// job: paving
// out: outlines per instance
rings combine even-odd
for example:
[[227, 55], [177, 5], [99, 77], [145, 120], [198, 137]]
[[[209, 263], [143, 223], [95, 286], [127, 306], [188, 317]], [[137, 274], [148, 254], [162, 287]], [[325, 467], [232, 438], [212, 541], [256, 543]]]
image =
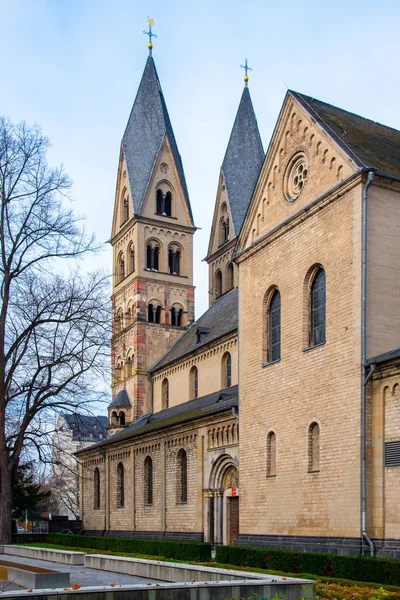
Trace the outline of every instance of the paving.
[[[76, 566], [16, 556], [11, 555], [7, 555], [7, 561], [18, 563], [22, 565], [25, 564], [57, 571], [70, 572], [70, 577], [71, 585], [78, 585], [82, 587], [91, 586], [110, 586], [111, 584], [120, 585], [136, 585], [140, 584], [145, 585], [149, 583], [157, 583], [156, 580], [127, 575], [87, 568], [82, 565]], [[10, 591], [20, 588], [11, 582], [8, 583], [0, 580], [0, 591]]]

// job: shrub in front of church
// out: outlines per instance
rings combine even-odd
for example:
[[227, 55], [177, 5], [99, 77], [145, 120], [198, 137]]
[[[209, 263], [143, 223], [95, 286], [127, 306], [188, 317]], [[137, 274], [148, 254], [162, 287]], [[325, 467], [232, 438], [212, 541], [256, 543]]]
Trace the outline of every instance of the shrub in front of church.
[[79, 536], [68, 534], [49, 534], [49, 543], [71, 547], [92, 548], [100, 550], [107, 550], [117, 552], [130, 553], [169, 558], [188, 561], [205, 562], [211, 560], [211, 545], [205, 543], [185, 542], [181, 542], [162, 540], [149, 540], [118, 538], [95, 536]]
[[274, 571], [281, 571], [287, 573], [305, 573], [344, 579], [350, 579], [354, 581], [362, 581], [394, 585], [400, 585], [400, 561], [394, 559], [376, 558], [361, 556], [342, 556], [319, 553], [306, 553], [277, 549], [268, 549], [227, 546], [218, 546], [216, 552], [216, 563], [264, 569], [270, 569]]

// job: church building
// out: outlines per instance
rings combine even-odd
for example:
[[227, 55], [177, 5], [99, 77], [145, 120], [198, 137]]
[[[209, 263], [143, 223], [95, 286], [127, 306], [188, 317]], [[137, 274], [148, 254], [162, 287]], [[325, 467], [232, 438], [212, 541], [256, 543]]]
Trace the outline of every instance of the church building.
[[247, 75], [220, 172], [207, 255], [210, 305], [206, 313], [194, 321], [193, 238], [196, 229], [181, 159], [149, 44], [150, 52], [121, 144], [112, 227], [113, 273], [112, 402], [108, 410], [108, 437], [79, 452], [81, 516], [86, 534], [201, 541], [216, 543], [400, 557], [400, 195], [400, 132], [289, 89], [265, 155], [248, 86]]

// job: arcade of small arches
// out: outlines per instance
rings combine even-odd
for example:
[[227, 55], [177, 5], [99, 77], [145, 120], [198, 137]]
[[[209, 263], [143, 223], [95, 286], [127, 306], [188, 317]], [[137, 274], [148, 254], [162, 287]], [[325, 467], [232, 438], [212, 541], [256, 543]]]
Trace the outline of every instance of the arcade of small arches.
[[[177, 303], [174, 303], [169, 310], [162, 307], [160, 301], [153, 298], [147, 305], [146, 310], [146, 320], [150, 323], [170, 325], [176, 327], [185, 327], [185, 312], [183, 306]], [[135, 319], [136, 307], [132, 302], [130, 302], [125, 313], [122, 307], [120, 307], [115, 311], [114, 322], [114, 335], [118, 335], [126, 328], [130, 327], [133, 323]], [[140, 315], [137, 316], [140, 320]]]
[[119, 412], [115, 410], [111, 412], [110, 419], [110, 425], [113, 427], [124, 427], [126, 424], [126, 415], [124, 411], [120, 410]]
[[114, 376], [114, 381], [121, 381], [132, 376], [134, 367], [134, 354], [132, 349], [129, 349], [126, 355], [125, 361], [122, 357], [118, 358], [115, 365]]
[[[168, 265], [164, 265], [164, 261], [163, 246], [159, 240], [151, 239], [146, 242], [146, 249], [144, 269], [157, 272], [161, 272], [176, 276], [182, 276], [182, 264], [183, 250], [181, 245], [176, 242], [169, 243], [167, 251]], [[135, 248], [133, 243], [129, 243], [126, 253], [122, 250], [118, 253], [115, 271], [116, 284], [120, 283], [127, 277], [135, 272], [136, 268], [135, 259], [136, 261]]]

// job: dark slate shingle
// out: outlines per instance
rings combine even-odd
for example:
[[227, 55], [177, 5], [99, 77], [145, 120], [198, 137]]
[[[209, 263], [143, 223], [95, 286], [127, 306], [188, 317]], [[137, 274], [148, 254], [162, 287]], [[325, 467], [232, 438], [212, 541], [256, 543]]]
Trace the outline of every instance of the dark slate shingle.
[[181, 184], [192, 222], [193, 220], [187, 187], [181, 158], [177, 145], [153, 58], [149, 56], [147, 61], [132, 110], [122, 140], [122, 147], [127, 166], [128, 177], [130, 185], [134, 214], [139, 214], [143, 204], [152, 173], [165, 135], [167, 135], [169, 141]]
[[291, 90], [287, 92], [300, 102], [304, 107], [350, 157], [359, 167], [371, 167], [395, 175], [400, 175], [400, 131], [373, 121], [313, 98]]
[[108, 418], [105, 416], [99, 416], [85, 415], [78, 413], [63, 413], [63, 416], [68, 426], [72, 431], [72, 440], [90, 440], [97, 441], [107, 437]]
[[243, 91], [222, 166], [222, 170], [225, 182], [234, 228], [234, 235], [238, 236], [242, 225], [256, 184], [264, 161], [265, 156], [255, 114], [248, 87], [245, 87]]
[[[168, 364], [218, 338], [223, 336], [232, 331], [237, 330], [238, 324], [238, 288], [227, 293], [221, 297], [195, 322], [181, 335], [171, 347], [149, 371], [152, 372], [164, 367]], [[202, 332], [199, 344], [197, 333], [198, 328]]]
[[119, 391], [109, 406], [110, 407], [131, 407], [132, 405], [128, 394], [126, 389], [124, 387], [123, 389]]
[[144, 435], [153, 431], [171, 427], [178, 424], [226, 411], [238, 406], [238, 386], [236, 385], [213, 393], [166, 409], [153, 414], [146, 415], [140, 418], [132, 425], [113, 435], [106, 440], [90, 447], [90, 450], [97, 447], [109, 445], [124, 440], [138, 436]]

